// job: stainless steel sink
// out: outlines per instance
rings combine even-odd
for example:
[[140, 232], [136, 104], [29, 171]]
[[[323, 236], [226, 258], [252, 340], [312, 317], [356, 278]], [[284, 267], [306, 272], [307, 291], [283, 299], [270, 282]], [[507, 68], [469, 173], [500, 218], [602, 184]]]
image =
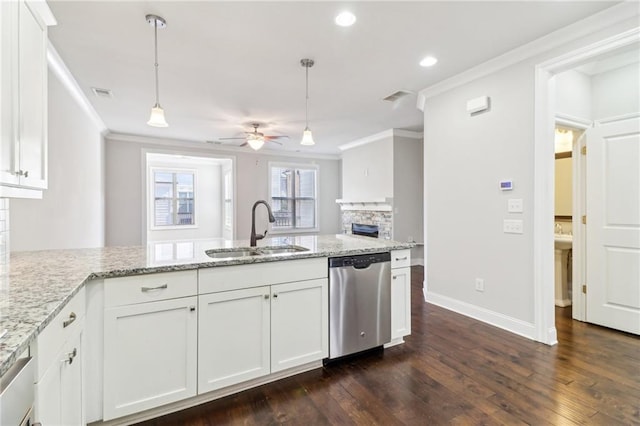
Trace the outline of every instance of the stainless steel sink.
[[292, 253], [309, 251], [309, 249], [304, 247], [292, 245], [288, 245], [284, 246], [278, 246], [260, 247], [259, 249], [260, 253], [267, 255], [275, 254]]
[[228, 248], [214, 249], [206, 250], [205, 252], [209, 257], [217, 259], [234, 258], [263, 255], [271, 255], [302, 252], [310, 250], [302, 246], [288, 245], [284, 245], [282, 246], [254, 247]]
[[233, 258], [251, 256], [255, 256], [260, 254], [256, 249], [248, 248], [237, 248], [235, 249], [213, 249], [205, 251], [208, 256], [214, 258]]

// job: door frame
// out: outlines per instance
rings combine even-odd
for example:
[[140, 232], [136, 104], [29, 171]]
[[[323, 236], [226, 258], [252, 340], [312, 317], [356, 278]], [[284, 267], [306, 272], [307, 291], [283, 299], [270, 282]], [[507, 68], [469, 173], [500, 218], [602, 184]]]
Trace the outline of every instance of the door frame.
[[[640, 42], [640, 28], [634, 28], [617, 35], [569, 52], [536, 65], [535, 70], [534, 125], [534, 170], [533, 221], [534, 231], [533, 240], [534, 308], [535, 340], [551, 345], [557, 344], [557, 332], [555, 326], [554, 276], [554, 241], [553, 237], [554, 221], [554, 153], [553, 138], [555, 123], [555, 75], [595, 59], [601, 56], [634, 43]], [[577, 235], [574, 228], [574, 244], [583, 244], [583, 234]], [[579, 315], [584, 317], [583, 304], [578, 304]], [[583, 279], [580, 269], [579, 276], [573, 276], [573, 280], [579, 282]], [[576, 212], [574, 204], [574, 216]]]

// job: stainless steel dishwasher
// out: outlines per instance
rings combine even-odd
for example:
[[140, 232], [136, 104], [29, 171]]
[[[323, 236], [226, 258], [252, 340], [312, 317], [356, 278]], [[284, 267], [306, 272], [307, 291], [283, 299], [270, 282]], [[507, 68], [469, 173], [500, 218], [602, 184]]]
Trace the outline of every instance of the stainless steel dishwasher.
[[383, 345], [391, 340], [391, 279], [390, 252], [331, 258], [329, 260], [329, 325], [330, 329], [329, 358], [333, 359]]

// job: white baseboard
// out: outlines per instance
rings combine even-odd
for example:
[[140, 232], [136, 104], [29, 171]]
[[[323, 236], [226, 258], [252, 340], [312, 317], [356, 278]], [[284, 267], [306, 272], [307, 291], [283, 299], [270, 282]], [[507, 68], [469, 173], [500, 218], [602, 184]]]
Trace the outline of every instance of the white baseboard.
[[532, 340], [536, 340], [536, 330], [534, 324], [530, 323], [474, 305], [445, 296], [427, 291], [423, 289], [425, 301], [444, 308], [489, 324]]

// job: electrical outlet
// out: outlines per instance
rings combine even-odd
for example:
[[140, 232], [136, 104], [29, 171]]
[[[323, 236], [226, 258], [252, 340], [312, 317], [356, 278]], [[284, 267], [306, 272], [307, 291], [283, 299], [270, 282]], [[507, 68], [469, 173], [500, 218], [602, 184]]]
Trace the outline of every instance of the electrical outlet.
[[475, 285], [475, 287], [476, 291], [483, 292], [484, 290], [484, 280], [480, 278], [476, 278]]
[[503, 222], [503, 233], [519, 234], [523, 234], [523, 221], [519, 220], [505, 219]]
[[523, 200], [521, 199], [509, 199], [508, 202], [508, 212], [511, 213], [522, 213], [523, 211]]

